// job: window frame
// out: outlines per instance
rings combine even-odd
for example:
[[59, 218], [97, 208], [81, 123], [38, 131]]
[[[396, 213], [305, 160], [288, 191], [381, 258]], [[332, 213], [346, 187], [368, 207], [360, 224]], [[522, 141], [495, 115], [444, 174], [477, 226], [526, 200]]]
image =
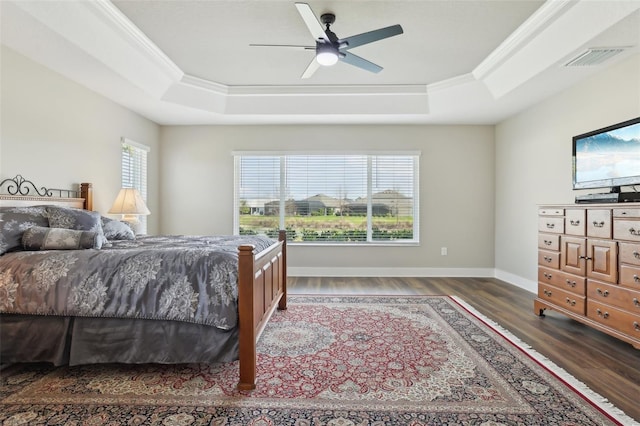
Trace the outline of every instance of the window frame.
[[[151, 150], [149, 146], [140, 143], [122, 136], [121, 141], [121, 188], [134, 188], [138, 190], [144, 202], [148, 205], [148, 155]], [[137, 160], [139, 164], [133, 167], [129, 166], [128, 170], [125, 170], [124, 151], [126, 147], [131, 147], [136, 153], [133, 160]], [[147, 215], [140, 215], [139, 220], [140, 221], [139, 230], [139, 234], [147, 234]], [[139, 172], [138, 176], [133, 177], [136, 168]]]
[[[279, 206], [280, 204], [278, 223], [279, 229], [285, 229], [286, 211], [285, 207], [286, 199], [286, 156], [338, 156], [342, 157], [353, 156], [366, 156], [367, 170], [367, 234], [366, 241], [288, 241], [288, 244], [301, 245], [330, 246], [361, 246], [365, 247], [378, 246], [420, 246], [419, 183], [419, 163], [421, 152], [413, 150], [401, 151], [341, 151], [337, 152], [319, 151], [235, 151], [231, 153], [234, 158], [233, 219], [233, 234], [238, 236], [240, 225], [240, 162], [242, 157], [280, 157], [280, 177]], [[377, 156], [393, 156], [412, 157], [413, 171], [413, 200], [412, 204], [413, 210], [412, 220], [413, 230], [412, 239], [380, 240], [373, 240], [373, 232], [372, 197], [373, 193], [372, 172], [372, 159]]]

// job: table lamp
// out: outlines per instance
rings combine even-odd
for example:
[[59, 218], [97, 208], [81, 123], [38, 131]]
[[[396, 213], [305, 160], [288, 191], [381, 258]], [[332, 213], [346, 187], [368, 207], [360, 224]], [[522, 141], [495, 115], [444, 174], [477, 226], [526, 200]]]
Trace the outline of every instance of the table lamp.
[[130, 225], [136, 234], [138, 233], [140, 222], [139, 215], [149, 215], [150, 212], [140, 194], [138, 190], [134, 188], [122, 188], [112, 206], [108, 212], [110, 214], [118, 214], [122, 215], [122, 220]]

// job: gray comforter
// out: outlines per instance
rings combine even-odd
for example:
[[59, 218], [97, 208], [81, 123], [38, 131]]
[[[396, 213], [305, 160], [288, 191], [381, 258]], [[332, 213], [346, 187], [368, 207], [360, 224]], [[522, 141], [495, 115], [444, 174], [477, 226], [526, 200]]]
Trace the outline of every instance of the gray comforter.
[[0, 313], [111, 318], [157, 319], [182, 321], [212, 326], [225, 330], [235, 327], [237, 323], [237, 292], [238, 245], [253, 244], [258, 252], [273, 244], [275, 240], [258, 236], [222, 237], [200, 236], [146, 236], [130, 241], [113, 241], [112, 246], [96, 250], [25, 251], [8, 253], [0, 256]]

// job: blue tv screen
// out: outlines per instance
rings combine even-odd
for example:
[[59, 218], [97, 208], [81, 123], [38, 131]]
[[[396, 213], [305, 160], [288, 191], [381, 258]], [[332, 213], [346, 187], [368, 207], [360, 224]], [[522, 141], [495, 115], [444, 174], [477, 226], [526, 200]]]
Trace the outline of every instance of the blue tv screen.
[[617, 187], [640, 184], [640, 117], [573, 137], [573, 189]]

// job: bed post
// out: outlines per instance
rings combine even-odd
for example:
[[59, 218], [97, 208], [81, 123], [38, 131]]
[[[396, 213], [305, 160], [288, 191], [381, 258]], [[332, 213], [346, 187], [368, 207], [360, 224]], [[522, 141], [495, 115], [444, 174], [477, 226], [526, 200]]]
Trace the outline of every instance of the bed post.
[[279, 239], [282, 243], [282, 269], [281, 273], [282, 285], [282, 289], [283, 293], [281, 297], [278, 305], [278, 309], [283, 310], [287, 310], [287, 263], [286, 242], [287, 244], [286, 235], [286, 230], [279, 230]]
[[279, 231], [279, 241], [259, 253], [255, 253], [255, 246], [246, 244], [239, 247], [238, 270], [238, 310], [239, 332], [239, 382], [237, 386], [239, 390], [255, 390], [257, 374], [257, 340], [264, 329], [268, 320], [276, 309], [286, 309], [286, 231]]
[[250, 245], [239, 246], [238, 292], [239, 330], [239, 376], [238, 390], [250, 390], [255, 389], [256, 375], [256, 362], [257, 358], [256, 345], [256, 325], [254, 321], [254, 246]]
[[80, 195], [84, 200], [84, 209], [92, 211], [93, 209], [93, 191], [91, 183], [80, 183]]

